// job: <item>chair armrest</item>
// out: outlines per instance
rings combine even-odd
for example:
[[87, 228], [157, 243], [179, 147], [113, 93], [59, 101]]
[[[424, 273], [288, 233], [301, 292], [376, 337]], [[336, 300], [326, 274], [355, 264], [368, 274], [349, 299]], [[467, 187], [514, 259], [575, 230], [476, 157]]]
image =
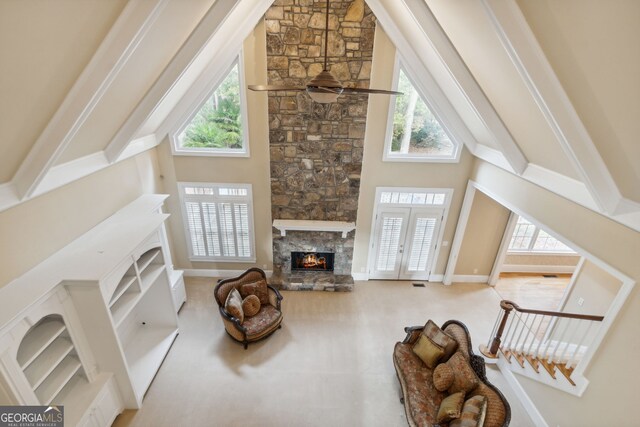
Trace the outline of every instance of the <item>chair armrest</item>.
[[281, 302], [283, 299], [283, 297], [277, 289], [270, 285], [267, 285], [269, 292], [275, 296], [275, 304], [273, 304], [270, 297], [270, 302], [279, 310], [281, 310]]
[[227, 320], [233, 323], [236, 328], [246, 334], [246, 328], [245, 328], [241, 325], [240, 320], [235, 317], [230, 315], [223, 307], [219, 307], [219, 310], [222, 317]]
[[405, 327], [404, 330], [407, 334], [407, 335], [403, 341], [403, 343], [407, 343], [411, 344], [415, 342], [424, 328], [424, 326], [413, 326], [409, 327]]

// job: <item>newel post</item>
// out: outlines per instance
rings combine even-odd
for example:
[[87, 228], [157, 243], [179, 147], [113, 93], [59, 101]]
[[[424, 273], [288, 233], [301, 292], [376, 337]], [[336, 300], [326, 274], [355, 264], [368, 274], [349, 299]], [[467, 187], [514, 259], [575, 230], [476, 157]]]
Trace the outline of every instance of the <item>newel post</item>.
[[502, 300], [499, 306], [503, 309], [504, 313], [499, 326], [496, 332], [496, 334], [492, 341], [489, 349], [489, 353], [494, 356], [496, 355], [500, 347], [501, 342], [501, 338], [507, 323], [508, 317], [513, 308], [512, 304], [508, 301]]

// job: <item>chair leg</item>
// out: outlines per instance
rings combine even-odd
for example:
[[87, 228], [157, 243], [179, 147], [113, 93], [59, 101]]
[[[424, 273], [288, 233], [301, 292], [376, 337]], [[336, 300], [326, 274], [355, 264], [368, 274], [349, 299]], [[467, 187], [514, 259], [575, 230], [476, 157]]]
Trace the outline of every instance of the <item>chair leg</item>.
[[244, 349], [246, 350], [248, 347], [248, 342], [243, 342]]
[[281, 329], [282, 327], [281, 323], [278, 327], [278, 329]]
[[403, 404], [404, 404], [404, 397], [402, 397], [404, 396], [400, 397], [400, 403]]

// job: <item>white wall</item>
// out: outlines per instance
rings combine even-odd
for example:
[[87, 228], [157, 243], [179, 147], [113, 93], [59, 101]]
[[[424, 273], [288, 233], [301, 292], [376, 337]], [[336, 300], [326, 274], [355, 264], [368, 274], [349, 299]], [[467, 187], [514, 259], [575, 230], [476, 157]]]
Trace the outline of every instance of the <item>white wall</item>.
[[[640, 323], [640, 291], [636, 284], [584, 375], [591, 382], [582, 397], [573, 396], [535, 381], [520, 376], [516, 377], [550, 426], [577, 426], [584, 427], [610, 425], [630, 425], [629, 416], [636, 402], [637, 382], [640, 377], [640, 366], [637, 362], [640, 346], [640, 336], [636, 328]], [[640, 264], [637, 259], [640, 252], [640, 234], [624, 226], [513, 175], [481, 160], [476, 160], [471, 178], [498, 201], [507, 201], [514, 211], [526, 212], [549, 231], [559, 233], [581, 253], [585, 253], [589, 259], [598, 258], [637, 282], [640, 277]], [[603, 408], [618, 408], [621, 410], [607, 410]]]
[[0, 248], [0, 288], [24, 273], [144, 193], [162, 192], [162, 184], [159, 177], [157, 158], [155, 148], [121, 162], [16, 206], [0, 213], [0, 234], [2, 238]]
[[[420, 187], [453, 188], [454, 192], [444, 233], [444, 240], [451, 242], [460, 210], [473, 157], [467, 150], [463, 148], [460, 163], [382, 162], [388, 113], [393, 97], [381, 95], [370, 95], [368, 109], [363, 162], [354, 248], [353, 274], [366, 272], [371, 236], [376, 187], [386, 186], [397, 187]], [[390, 88], [392, 83], [396, 48], [380, 26], [376, 26], [374, 49], [370, 86], [377, 88]], [[449, 254], [449, 247], [442, 247], [433, 274], [443, 274]]]
[[[265, 93], [247, 91], [247, 102], [249, 134], [250, 157], [172, 156], [168, 138], [158, 147], [159, 160], [165, 179], [165, 189], [172, 196], [167, 203], [167, 212], [172, 215], [169, 221], [169, 232], [175, 269], [184, 269], [244, 270], [256, 266], [272, 270], [271, 211], [271, 194], [269, 168], [269, 154], [267, 97]], [[177, 182], [252, 183], [256, 252], [256, 263], [204, 262], [193, 262], [189, 260], [182, 213], [179, 201]], [[262, 19], [252, 33], [244, 42], [245, 80], [246, 84], [266, 81], [266, 35]]]

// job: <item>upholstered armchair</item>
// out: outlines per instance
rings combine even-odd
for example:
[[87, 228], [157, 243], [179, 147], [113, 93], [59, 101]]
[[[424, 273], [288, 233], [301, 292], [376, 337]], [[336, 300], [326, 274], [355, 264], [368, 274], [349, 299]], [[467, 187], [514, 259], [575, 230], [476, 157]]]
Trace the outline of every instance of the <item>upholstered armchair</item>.
[[[252, 268], [237, 277], [219, 280], [214, 290], [214, 295], [227, 333], [234, 339], [242, 343], [246, 349], [249, 343], [265, 338], [281, 327], [283, 316], [281, 310], [282, 295], [272, 286], [268, 285], [264, 271], [258, 268]], [[235, 288], [247, 301], [249, 295], [257, 295], [261, 300], [260, 309], [252, 316], [245, 316], [234, 312], [235, 316], [231, 313], [229, 307], [225, 307], [228, 297]]]

